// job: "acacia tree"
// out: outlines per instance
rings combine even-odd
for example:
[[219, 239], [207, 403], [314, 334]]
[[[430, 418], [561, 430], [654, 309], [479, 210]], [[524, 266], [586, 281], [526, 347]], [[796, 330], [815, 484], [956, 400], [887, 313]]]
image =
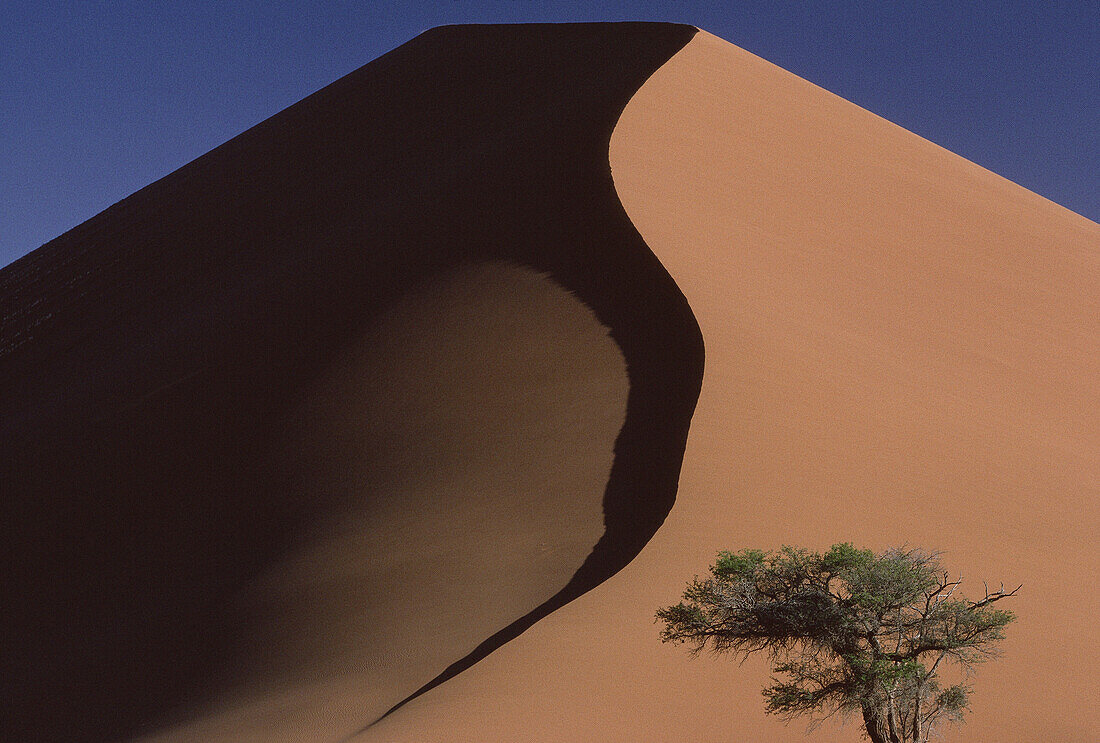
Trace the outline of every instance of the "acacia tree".
[[823, 554], [787, 546], [771, 553], [752, 549], [720, 553], [708, 577], [691, 580], [679, 604], [658, 610], [657, 619], [665, 623], [661, 640], [693, 644], [695, 653], [707, 647], [719, 653], [749, 654], [764, 651], [773, 663], [773, 683], [763, 690], [766, 712], [790, 719], [803, 715], [860, 712], [867, 735], [873, 743], [926, 743], [933, 726], [941, 720], [962, 721], [970, 690], [965, 684], [941, 685], [939, 675], [945, 660], [966, 670], [996, 654], [995, 644], [1004, 638], [1004, 628], [1016, 617], [992, 605], [1018, 592], [986, 589], [984, 598], [972, 602], [960, 594], [961, 579], [954, 580], [943, 570], [937, 554], [914, 549], [891, 549], [877, 555], [846, 543], [835, 545]]

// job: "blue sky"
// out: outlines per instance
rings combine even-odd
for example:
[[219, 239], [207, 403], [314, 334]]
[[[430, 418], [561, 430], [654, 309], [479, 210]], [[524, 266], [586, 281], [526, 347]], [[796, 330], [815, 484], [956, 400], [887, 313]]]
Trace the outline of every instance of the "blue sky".
[[434, 25], [465, 22], [668, 20], [700, 26], [1089, 218], [1100, 221], [1100, 2], [956, 2], [671, 1], [604, 2], [509, 0], [455, 0], [435, 2], [252, 0], [237, 2], [46, 0], [5, 0], [0, 22], [0, 265], [4, 265], [280, 110]]

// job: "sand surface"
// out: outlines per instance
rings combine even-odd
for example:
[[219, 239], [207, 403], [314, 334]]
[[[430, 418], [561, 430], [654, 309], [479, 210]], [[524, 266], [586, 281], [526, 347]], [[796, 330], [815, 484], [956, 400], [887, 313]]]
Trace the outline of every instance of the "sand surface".
[[[634, 224], [684, 292], [703, 332], [707, 355], [702, 393], [692, 422], [676, 506], [657, 536], [624, 572], [552, 616], [480, 665], [362, 740], [795, 741], [805, 739], [805, 725], [766, 718], [759, 691], [768, 679], [762, 664], [698, 657], [657, 642], [652, 610], [675, 601], [685, 579], [706, 569], [716, 550], [797, 544], [820, 548], [845, 540], [876, 548], [905, 543], [936, 548], [982, 592], [982, 579], [1023, 585], [1002, 657], [973, 677], [972, 713], [965, 727], [946, 731], [943, 740], [1084, 741], [1100, 737], [1096, 596], [1086, 588], [1097, 571], [1100, 434], [1098, 430], [1100, 227], [706, 33], [702, 33], [651, 78], [627, 106], [610, 143], [615, 186]], [[852, 741], [859, 728], [827, 722], [809, 740]]]
[[459, 269], [414, 288], [386, 311], [300, 397], [288, 417], [285, 462], [304, 492], [322, 493], [342, 504], [310, 525], [300, 545], [234, 597], [229, 632], [236, 638], [217, 700], [187, 712], [188, 721], [151, 737], [149, 741], [274, 741], [333, 740], [385, 712], [498, 629], [530, 611], [568, 582], [603, 533], [602, 498], [613, 460], [613, 445], [624, 420], [628, 385], [623, 355], [586, 306], [545, 277], [513, 265], [493, 263]]

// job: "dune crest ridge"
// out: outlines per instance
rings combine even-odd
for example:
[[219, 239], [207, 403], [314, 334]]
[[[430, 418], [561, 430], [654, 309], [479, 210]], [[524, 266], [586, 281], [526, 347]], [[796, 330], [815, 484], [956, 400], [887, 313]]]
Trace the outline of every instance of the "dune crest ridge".
[[[660, 23], [449, 27], [429, 31], [226, 143], [4, 269], [0, 418], [5, 546], [15, 557], [5, 583], [11, 610], [3, 617], [5, 684], [18, 704], [5, 711], [5, 730], [25, 741], [338, 739], [352, 735], [390, 707], [455, 677], [625, 566], [653, 536], [671, 507], [703, 363], [698, 327], [683, 297], [621, 210], [607, 164], [607, 144], [620, 110], [648, 76], [694, 36], [695, 28]], [[431, 559], [461, 562], [433, 574]]]

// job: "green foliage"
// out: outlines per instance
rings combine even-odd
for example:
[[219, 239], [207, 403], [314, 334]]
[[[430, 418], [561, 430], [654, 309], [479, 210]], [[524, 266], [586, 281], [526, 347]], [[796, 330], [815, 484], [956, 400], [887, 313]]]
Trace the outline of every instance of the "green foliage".
[[859, 710], [867, 733], [874, 743], [925, 743], [933, 724], [941, 719], [960, 721], [966, 709], [969, 689], [962, 684], [941, 688], [937, 673], [945, 659], [966, 668], [991, 657], [1014, 615], [992, 604], [1015, 593], [998, 590], [975, 602], [957, 594], [961, 581], [951, 581], [935, 555], [918, 550], [892, 549], [879, 554], [844, 543], [835, 545], [823, 554], [789, 546], [770, 552], [754, 549], [719, 553], [708, 577], [692, 579], [678, 604], [657, 611], [658, 621], [663, 621], [662, 641], [692, 644], [694, 653], [708, 648], [717, 652], [767, 653], [773, 663], [774, 682], [763, 691], [766, 711], [788, 719], [805, 714], [825, 714]]

